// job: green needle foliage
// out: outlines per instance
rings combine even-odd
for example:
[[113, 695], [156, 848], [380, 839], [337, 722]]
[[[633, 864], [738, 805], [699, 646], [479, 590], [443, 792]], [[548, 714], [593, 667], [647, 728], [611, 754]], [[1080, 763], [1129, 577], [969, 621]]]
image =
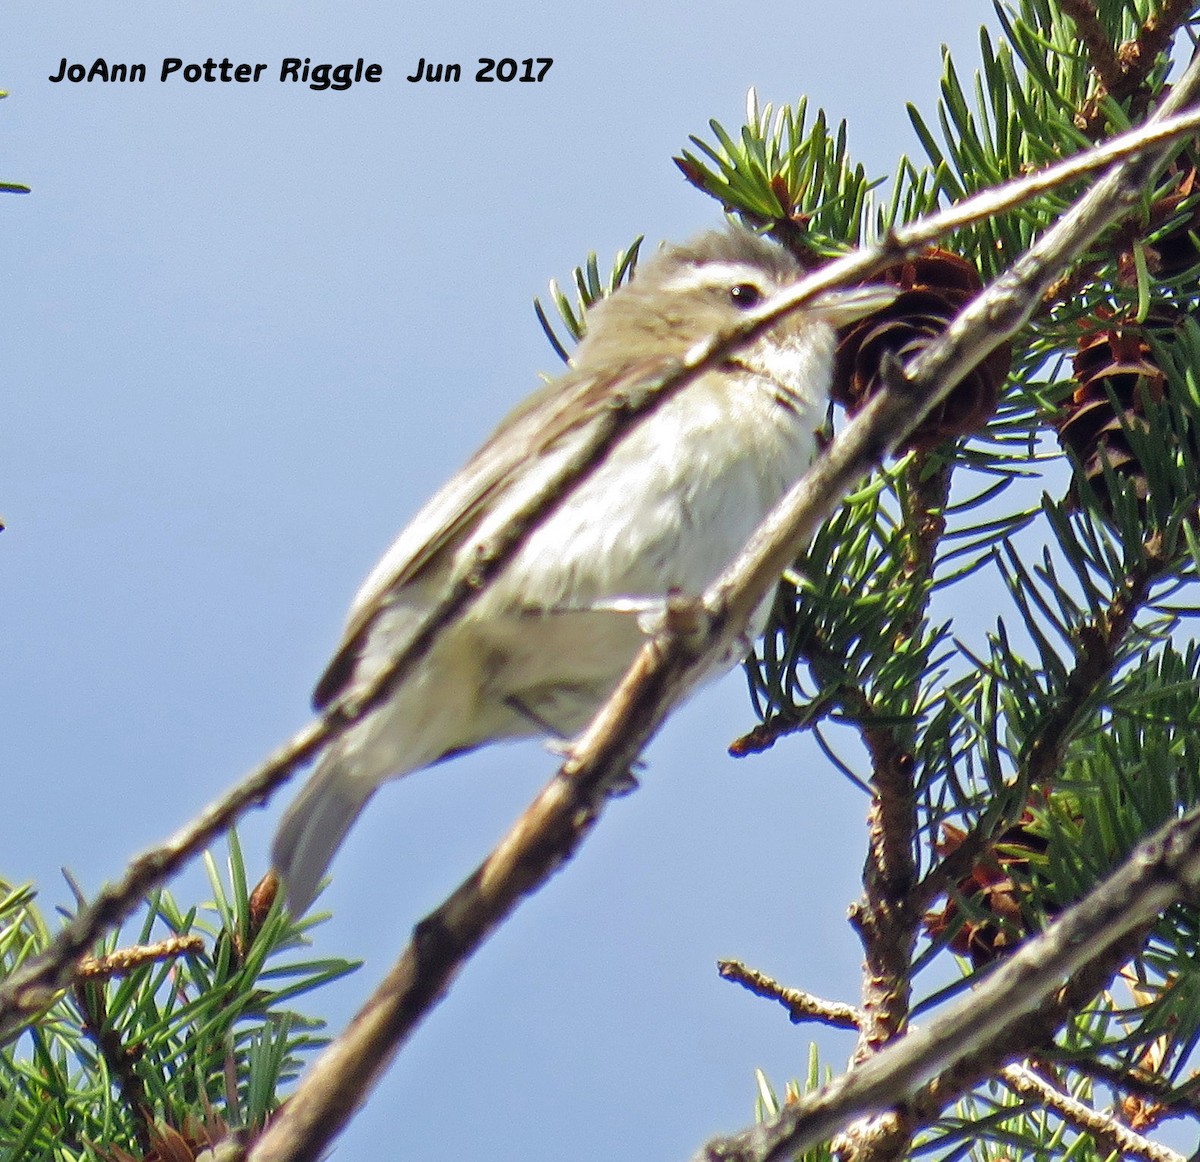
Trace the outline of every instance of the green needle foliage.
[[617, 256], [611, 273], [607, 279], [601, 279], [597, 255], [592, 251], [583, 265], [574, 269], [572, 279], [576, 295], [574, 305], [556, 282], [552, 280], [549, 286], [550, 297], [566, 333], [565, 341], [559, 335], [540, 300], [535, 298], [534, 307], [536, 316], [543, 331], [554, 350], [564, 362], [569, 362], [569, 354], [566, 342], [578, 342], [586, 332], [585, 312], [594, 304], [614, 291], [634, 274], [643, 237], [639, 236], [629, 247]]
[[[755, 1118], [760, 1122], [776, 1118], [786, 1105], [804, 1095], [815, 1091], [833, 1077], [832, 1071], [828, 1066], [822, 1067], [817, 1047], [813, 1045], [809, 1048], [808, 1067], [803, 1084], [797, 1080], [788, 1083], [782, 1100], [778, 1097], [774, 1088], [764, 1072], [760, 1070], [755, 1071], [756, 1092], [755, 1105]], [[796, 1162], [832, 1162], [833, 1155], [827, 1146], [823, 1145], [796, 1157]]]
[[[887, 962], [889, 973], [864, 974], [862, 1056], [965, 989], [1108, 876], [1157, 827], [1200, 803], [1200, 650], [1192, 631], [1200, 564], [1200, 156], [1189, 142], [1144, 193], [1139, 208], [1061, 277], [1016, 345], [997, 411], [981, 430], [920, 445], [864, 482], [808, 546], [780, 588], [768, 633], [745, 667], [759, 724], [731, 748], [745, 755], [809, 731], [837, 769], [871, 796], [872, 830], [856, 924], [870, 963]], [[946, 53], [935, 115], [909, 108], [920, 154], [901, 158], [886, 190], [851, 159], [848, 129], [800, 103], [775, 110], [750, 95], [745, 125], [733, 131], [714, 122], [675, 160], [686, 178], [744, 224], [774, 237], [810, 266], [930, 211], [1070, 155], [1142, 121], [1162, 98], [1177, 59], [1188, 56], [1200, 4], [1158, 0], [1025, 0], [996, 6], [997, 29], [981, 31], [978, 62], [969, 80]], [[1054, 1033], [996, 1048], [993, 1076], [899, 1113], [840, 1145], [850, 1158], [868, 1141], [864, 1157], [1103, 1158], [1129, 1147], [1120, 1130], [1146, 1135], [1167, 1118], [1200, 1116], [1200, 913], [1181, 904], [1158, 917], [1111, 980], [1066, 1014]], [[959, 231], [943, 243], [989, 280], [1007, 269], [1088, 187], [1084, 178]], [[1059, 1104], [1000, 1077], [999, 1068], [1013, 1058], [1027, 1058], [1065, 1099]], [[1116, 1103], [1107, 1125], [1091, 1125], [1066, 1101], [1096, 1109]], [[759, 1116], [771, 1118], [781, 1106], [760, 1074]], [[816, 1086], [816, 1074], [787, 1088], [793, 1096]], [[1088, 351], [1109, 365], [1089, 371]]]
[[831, 135], [824, 112], [818, 112], [810, 129], [807, 125], [807, 101], [775, 110], [769, 104], [761, 108], [752, 89], [747, 100], [747, 123], [735, 138], [716, 121], [709, 121], [716, 142], [711, 145], [696, 135], [690, 138], [695, 151], [685, 151], [675, 160], [685, 177], [756, 228], [780, 227], [786, 224], [803, 224], [806, 245], [816, 254], [832, 255], [861, 240], [861, 230], [871, 188], [862, 165], [852, 165], [847, 154], [847, 128], [843, 121]]
[[[236, 834], [230, 833], [226, 867], [206, 855], [213, 903], [182, 908], [166, 890], [151, 895], [134, 930], [110, 935], [82, 967], [74, 987], [54, 998], [18, 1038], [0, 1048], [0, 1160], [128, 1162], [149, 1157], [191, 1158], [231, 1133], [260, 1129], [283, 1099], [282, 1089], [295, 1079], [307, 1054], [326, 1042], [323, 1022], [295, 1007], [301, 996], [353, 970], [352, 962], [308, 956], [306, 932], [323, 917], [293, 922], [269, 893], [251, 893]], [[6, 976], [45, 947], [52, 935], [30, 887], [0, 887], [0, 976]]]

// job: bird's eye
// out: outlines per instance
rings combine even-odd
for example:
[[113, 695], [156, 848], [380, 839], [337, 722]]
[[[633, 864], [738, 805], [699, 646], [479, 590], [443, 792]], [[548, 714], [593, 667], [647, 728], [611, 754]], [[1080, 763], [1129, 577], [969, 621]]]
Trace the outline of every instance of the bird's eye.
[[748, 310], [758, 305], [763, 299], [763, 293], [758, 287], [750, 283], [741, 283], [732, 287], [729, 292], [730, 298], [733, 305], [742, 310]]

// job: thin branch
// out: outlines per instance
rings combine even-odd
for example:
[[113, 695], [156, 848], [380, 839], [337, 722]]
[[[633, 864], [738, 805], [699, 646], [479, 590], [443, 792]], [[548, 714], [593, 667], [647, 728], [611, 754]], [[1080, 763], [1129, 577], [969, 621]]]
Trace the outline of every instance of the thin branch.
[[1060, 0], [1060, 9], [1074, 21], [1077, 35], [1086, 48], [1092, 67], [1105, 91], [1111, 93], [1116, 92], [1125, 78], [1126, 72], [1106, 31], [1101, 23], [1093, 0]]
[[172, 960], [184, 955], [201, 953], [205, 950], [203, 938], [196, 934], [171, 937], [150, 945], [138, 945], [114, 951], [100, 958], [85, 957], [80, 962], [76, 971], [76, 981], [89, 981], [104, 980], [126, 975], [147, 964]]
[[1147, 17], [1136, 40], [1121, 46], [1119, 52], [1124, 75], [1121, 82], [1109, 90], [1115, 98], [1121, 99], [1144, 83], [1159, 56], [1167, 50], [1174, 35], [1192, 13], [1195, 0], [1161, 0], [1158, 10]]
[[[13, 1036], [69, 982], [77, 962], [103, 932], [127, 919], [145, 895], [176, 872], [250, 807], [263, 803], [322, 747], [383, 701], [418, 663], [444, 625], [471, 605], [483, 581], [514, 555], [534, 529], [552, 513], [570, 485], [588, 467], [587, 455], [603, 453], [600, 445], [612, 435], [603, 431], [594, 449], [591, 443], [533, 498], [528, 511], [493, 542], [479, 545], [479, 567], [432, 608], [422, 629], [367, 690], [331, 705], [322, 718], [301, 730], [220, 799], [170, 839], [134, 859], [119, 880], [104, 887], [92, 903], [58, 933], [42, 954], [27, 961], [0, 986], [0, 1042]], [[1200, 127], [1200, 109], [1168, 119], [1185, 102], [1169, 100], [1152, 123], [1033, 175], [981, 193], [949, 209], [897, 230], [878, 244], [839, 259], [777, 297], [745, 326], [702, 345], [676, 371], [640, 386], [640, 400], [630, 400], [629, 417], [646, 410], [723, 358], [735, 346], [767, 330], [783, 316], [811, 301], [821, 291], [863, 280], [910, 252], [915, 252], [957, 228], [1013, 207], [1119, 159], [1156, 153], [1174, 140]], [[899, 415], [908, 409], [889, 403], [886, 392], [867, 408], [837, 441], [844, 446], [840, 464], [812, 474], [812, 485], [803, 500], [812, 514], [804, 523], [812, 527], [852, 482], [896, 442], [883, 433], [904, 434], [893, 427]], [[1023, 316], [1009, 313], [1013, 331]], [[1171, 98], [1187, 90], [1182, 81]], [[957, 379], [946, 379], [946, 391]]]
[[868, 851], [863, 872], [864, 894], [851, 908], [851, 922], [859, 934], [865, 953], [863, 992], [864, 1021], [854, 1061], [863, 1060], [902, 1031], [907, 1020], [911, 958], [920, 914], [908, 903], [917, 869], [914, 847], [917, 826], [912, 757], [889, 729], [873, 726], [863, 731], [872, 759], [872, 797], [868, 815]]
[[1081, 1074], [1150, 1105], [1161, 1107], [1165, 1112], [1164, 1116], [1181, 1117], [1187, 1115], [1200, 1118], [1200, 1103], [1194, 1095], [1179, 1091], [1166, 1080], [1138, 1068], [1125, 1069], [1096, 1060], [1073, 1059], [1068, 1062], [1070, 1068]]
[[152, 1146], [153, 1127], [151, 1108], [143, 1082], [134, 1067], [134, 1055], [124, 1043], [119, 1030], [109, 1022], [103, 985], [96, 981], [82, 982], [76, 984], [73, 991], [82, 1017], [82, 1031], [96, 1046], [131, 1118], [135, 1137], [141, 1149], [148, 1154]]
[[1090, 1136], [1101, 1154], [1115, 1153], [1124, 1158], [1139, 1158], [1151, 1162], [1187, 1162], [1185, 1156], [1151, 1140], [1125, 1126], [1111, 1115], [1097, 1110], [1053, 1085], [1026, 1064], [1013, 1064], [1004, 1068], [998, 1076], [1016, 1095], [1032, 1098], [1056, 1113], [1076, 1129]]
[[774, 746], [776, 742], [789, 735], [810, 729], [815, 719], [810, 712], [798, 716], [788, 712], [771, 714], [766, 720], [752, 727], [749, 731], [730, 742], [726, 751], [731, 757], [740, 758], [764, 752]]
[[838, 1028], [857, 1030], [862, 1023], [862, 1012], [852, 1005], [825, 1000], [804, 991], [785, 986], [763, 973], [735, 960], [718, 961], [718, 971], [721, 978], [740, 984], [758, 997], [778, 1001], [788, 1012], [793, 1024], [814, 1021]]
[[924, 911], [934, 900], [967, 876], [1001, 823], [1010, 824], [1025, 809], [1029, 789], [1050, 784], [1061, 767], [1064, 753], [1081, 714], [1115, 669], [1122, 644], [1166, 563], [1148, 553], [1143, 567], [1131, 574], [1100, 615], [1083, 625], [1076, 636], [1078, 648], [1073, 667], [1056, 702], [1041, 721], [1021, 758], [1013, 795], [1006, 797], [1007, 808], [1002, 821], [998, 812], [990, 812], [925, 876], [909, 901], [916, 910]]
[[[1195, 810], [1169, 823], [1138, 848], [1120, 868], [1039, 935], [1030, 939], [957, 1003], [820, 1090], [782, 1109], [776, 1117], [739, 1134], [710, 1142], [695, 1155], [694, 1162], [784, 1162], [826, 1140], [853, 1119], [910, 1102], [935, 1079], [943, 1083], [939, 1106], [992, 1070], [1002, 1063], [993, 1056], [1029, 1039], [1031, 1028], [1040, 1039], [1048, 1022], [1047, 1013], [1059, 1021], [1086, 997], [1100, 990], [1142, 938], [1143, 931], [1164, 909], [1200, 890], [1200, 810]], [[1053, 1001], [1065, 993], [1068, 1002], [1060, 1008]]]

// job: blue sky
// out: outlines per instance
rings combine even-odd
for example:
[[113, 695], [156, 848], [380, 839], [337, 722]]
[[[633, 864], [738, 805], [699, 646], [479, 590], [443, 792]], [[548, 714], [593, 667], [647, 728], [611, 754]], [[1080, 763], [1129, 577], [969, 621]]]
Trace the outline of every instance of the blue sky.
[[[0, 877], [38, 882], [47, 907], [70, 900], [58, 870], [65, 863], [89, 891], [119, 872], [130, 854], [167, 835], [305, 721], [309, 691], [334, 645], [350, 595], [397, 529], [556, 359], [536, 327], [530, 301], [595, 248], [603, 262], [637, 236], [680, 239], [720, 221], [719, 207], [687, 186], [669, 159], [713, 118], [738, 126], [749, 85], [775, 104], [801, 97], [850, 122], [851, 149], [880, 178], [915, 144], [903, 103], [933, 110], [943, 42], [969, 75], [980, 22], [996, 23], [984, 0], [777, 5], [696, 3], [555, 5], [192, 3], [15, 3], [4, 7], [0, 178], [30, 183], [32, 196], [1, 198], [4, 422], [0, 427], [0, 606], [3, 610]], [[754, 721], [737, 674], [697, 695], [652, 744], [640, 792], [616, 803], [579, 856], [490, 941], [391, 1070], [335, 1155], [354, 1159], [686, 1158], [706, 1136], [751, 1120], [756, 1066], [778, 1085], [805, 1071], [810, 1031], [716, 977], [715, 960], [732, 956], [821, 995], [856, 1000], [860, 952], [844, 913], [857, 892], [865, 801], [805, 740], [789, 740], [764, 757], [735, 763], [724, 746]], [[491, 749], [387, 788], [349, 838], [325, 901], [337, 918], [318, 932], [320, 954], [365, 957], [363, 971], [311, 1000], [338, 1027], [386, 969], [412, 926], [475, 865], [553, 770], [553, 760], [534, 744]], [[553, 57], [542, 84], [412, 85], [404, 80], [419, 58], [472, 65], [480, 57]], [[281, 57], [382, 64], [382, 81], [336, 93], [273, 80]], [[158, 83], [157, 64], [166, 56], [272, 63], [258, 85]], [[50, 84], [61, 59], [93, 61], [149, 62], [146, 85]], [[262, 869], [282, 800], [248, 817], [241, 831], [254, 872]], [[844, 1035], [816, 1034], [838, 1068], [851, 1046]], [[175, 886], [189, 900], [205, 891], [195, 870]]]

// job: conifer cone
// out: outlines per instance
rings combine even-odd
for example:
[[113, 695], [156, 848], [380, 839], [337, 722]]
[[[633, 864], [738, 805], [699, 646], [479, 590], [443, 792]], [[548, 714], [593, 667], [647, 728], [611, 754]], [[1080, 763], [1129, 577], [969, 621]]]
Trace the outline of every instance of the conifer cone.
[[[1200, 251], [1196, 240], [1200, 235], [1200, 176], [1196, 158], [1191, 149], [1187, 149], [1172, 161], [1165, 176], [1173, 181], [1170, 192], [1160, 195], [1150, 204], [1147, 216], [1140, 221], [1131, 220], [1120, 230], [1118, 267], [1120, 280], [1132, 286], [1137, 280], [1135, 244], [1140, 242], [1147, 269], [1158, 278], [1169, 281], [1200, 263]], [[1147, 240], [1157, 233], [1151, 242]]]
[[1096, 494], [1102, 512], [1112, 517], [1112, 500], [1105, 481], [1104, 466], [1106, 460], [1113, 472], [1132, 482], [1139, 501], [1147, 500], [1149, 487], [1145, 469], [1131, 448], [1126, 429], [1148, 429], [1145, 413], [1146, 398], [1162, 401], [1166, 376], [1156, 364], [1144, 331], [1136, 326], [1115, 325], [1082, 337], [1072, 365], [1079, 386], [1055, 422], [1060, 445], [1074, 454], [1083, 475]]
[[[952, 896], [940, 910], [926, 915], [923, 921], [927, 932], [935, 939], [948, 930], [957, 929], [947, 945], [958, 954], [969, 957], [975, 968], [980, 968], [1011, 952], [1036, 926], [1026, 910], [1030, 890], [1028, 881], [1030, 858], [1047, 850], [1045, 840], [1031, 832], [1032, 816], [1027, 812], [1019, 822], [1002, 833], [980, 857], [970, 872], [956, 886], [958, 895], [973, 901], [975, 908], [969, 916], [961, 918], [962, 909]], [[945, 855], [958, 847], [966, 836], [960, 829], [946, 824], [940, 850]]]
[[[833, 398], [853, 414], [883, 387], [880, 362], [888, 352], [903, 362], [909, 359], [945, 330], [950, 320], [983, 287], [977, 270], [964, 257], [933, 247], [924, 254], [886, 269], [870, 281], [891, 283], [902, 291], [891, 305], [846, 328], [841, 335], [835, 369]], [[906, 449], [928, 449], [948, 439], [981, 429], [993, 412], [1011, 363], [1011, 347], [1006, 343], [995, 350], [936, 406], [902, 445]]]
[[203, 1153], [209, 1159], [222, 1156], [217, 1153], [225, 1142], [231, 1141], [229, 1128], [218, 1113], [210, 1111], [203, 1122], [189, 1113], [184, 1119], [182, 1131], [162, 1122], [155, 1122], [148, 1127], [148, 1150], [135, 1154], [116, 1146], [98, 1149], [98, 1155], [106, 1162], [197, 1162]]
[[1200, 234], [1200, 203], [1195, 203], [1195, 195], [1200, 193], [1200, 174], [1195, 164], [1186, 164], [1187, 154], [1173, 162], [1173, 167], [1180, 170], [1182, 177], [1173, 192], [1160, 198], [1152, 205], [1150, 221], [1152, 229], [1178, 218], [1166, 231], [1153, 241], [1147, 251], [1151, 271], [1163, 279], [1169, 279], [1184, 273], [1200, 261], [1200, 251], [1197, 247], [1196, 236]]

